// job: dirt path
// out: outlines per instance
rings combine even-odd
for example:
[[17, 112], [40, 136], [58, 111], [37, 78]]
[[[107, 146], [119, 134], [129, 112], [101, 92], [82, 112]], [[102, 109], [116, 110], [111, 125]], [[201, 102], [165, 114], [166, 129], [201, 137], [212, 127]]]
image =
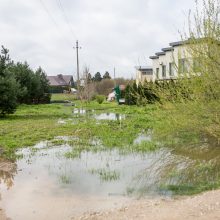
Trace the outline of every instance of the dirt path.
[[141, 220], [145, 219], [150, 220], [185, 220], [220, 220], [220, 190], [207, 192], [196, 196], [174, 199], [162, 199], [144, 200], [134, 201], [128, 206], [115, 210], [99, 213], [88, 213], [84, 215], [73, 219], [79, 219], [83, 220], [87, 219], [98, 220], [102, 220], [106, 219], [113, 220]]

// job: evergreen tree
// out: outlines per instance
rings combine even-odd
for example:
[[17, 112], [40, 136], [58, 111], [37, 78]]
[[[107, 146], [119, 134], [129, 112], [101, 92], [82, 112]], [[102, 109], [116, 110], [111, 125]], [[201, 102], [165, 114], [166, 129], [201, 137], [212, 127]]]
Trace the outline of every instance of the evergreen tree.
[[100, 72], [98, 72], [94, 75], [93, 80], [93, 81], [98, 82], [100, 82], [102, 79]]
[[111, 77], [108, 71], [107, 70], [103, 76], [103, 79], [111, 79]]
[[36, 71], [35, 74], [36, 86], [37, 84], [35, 94], [33, 95], [35, 99], [35, 102], [40, 103], [46, 103], [50, 101], [49, 88], [49, 82], [47, 78], [46, 74], [40, 66]]
[[0, 58], [0, 105], [0, 115], [10, 114], [15, 112], [17, 105], [17, 95], [19, 92], [19, 85], [16, 81], [16, 80], [13, 74], [12, 74], [8, 71], [8, 67], [10, 66], [12, 62], [10, 60], [8, 52], [9, 52], [7, 49], [2, 46], [2, 48]]

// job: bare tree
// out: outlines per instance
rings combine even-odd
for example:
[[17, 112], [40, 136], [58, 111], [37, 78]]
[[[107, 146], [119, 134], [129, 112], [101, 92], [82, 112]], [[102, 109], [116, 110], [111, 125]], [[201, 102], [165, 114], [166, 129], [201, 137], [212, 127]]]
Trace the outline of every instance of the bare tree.
[[85, 65], [83, 70], [83, 74], [80, 80], [80, 84], [78, 93], [79, 95], [80, 100], [85, 100], [89, 102], [95, 94], [95, 86], [93, 82], [92, 84], [92, 80], [91, 75], [89, 69], [90, 68], [86, 65]]

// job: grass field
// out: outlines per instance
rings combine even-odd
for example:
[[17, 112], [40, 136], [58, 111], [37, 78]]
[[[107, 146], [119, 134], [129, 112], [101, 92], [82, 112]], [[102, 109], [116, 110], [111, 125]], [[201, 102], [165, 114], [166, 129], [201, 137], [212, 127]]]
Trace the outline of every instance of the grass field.
[[[119, 106], [115, 103], [109, 103], [97, 104], [96, 102], [92, 102], [89, 104], [84, 104], [80, 102], [76, 102], [76, 107], [63, 104], [32, 105], [21, 105], [19, 107], [14, 115], [10, 115], [4, 118], [0, 119], [0, 145], [2, 149], [4, 149], [7, 154], [13, 153], [17, 148], [31, 146], [42, 140], [50, 140], [57, 136], [76, 136], [82, 138], [98, 137], [102, 139], [105, 145], [111, 147], [121, 145], [125, 145], [131, 143], [137, 134], [141, 132], [143, 129], [147, 129], [151, 127], [150, 120], [151, 122], [151, 116], [146, 114], [147, 109], [139, 109], [135, 107]], [[97, 114], [98, 113], [106, 112], [121, 113], [128, 115], [128, 119], [124, 120], [119, 123], [118, 121], [102, 121], [101, 124], [96, 123], [94, 118], [88, 118], [84, 120], [85, 115], [74, 115], [72, 111], [76, 108], [83, 108], [88, 110], [91, 109], [96, 109]], [[58, 123], [63, 120], [67, 120], [67, 123]], [[152, 111], [150, 105], [148, 111]], [[139, 114], [140, 110], [142, 114]]]
[[[100, 104], [94, 101], [89, 103], [74, 101], [77, 106], [70, 106], [63, 104], [31, 105], [20, 105], [15, 114], [0, 119], [0, 146], [7, 151], [12, 151], [20, 147], [31, 146], [42, 140], [50, 140], [57, 136], [69, 135], [90, 137], [95, 136], [101, 138], [106, 145], [111, 147], [114, 146], [131, 144], [135, 136], [143, 130], [153, 129], [157, 137], [168, 143], [175, 143], [175, 141], [181, 143], [197, 141], [200, 134], [205, 134], [210, 135], [218, 139], [220, 135], [219, 123], [219, 103], [215, 102], [205, 105], [200, 105], [197, 103], [192, 103], [173, 105], [166, 105], [162, 106], [156, 105], [150, 105], [143, 107], [119, 105], [107, 102]], [[100, 124], [95, 123], [94, 118], [88, 118], [85, 120], [81, 120], [84, 115], [80, 115], [77, 119], [72, 112], [74, 108], [92, 109], [99, 113], [106, 112], [112, 113], [112, 112], [126, 115], [126, 120], [122, 120], [120, 124], [118, 121], [104, 121]], [[52, 96], [52, 100], [74, 100], [74, 96], [66, 94], [57, 94]], [[68, 123], [62, 124], [58, 123], [58, 120], [74, 119], [75, 123]]]

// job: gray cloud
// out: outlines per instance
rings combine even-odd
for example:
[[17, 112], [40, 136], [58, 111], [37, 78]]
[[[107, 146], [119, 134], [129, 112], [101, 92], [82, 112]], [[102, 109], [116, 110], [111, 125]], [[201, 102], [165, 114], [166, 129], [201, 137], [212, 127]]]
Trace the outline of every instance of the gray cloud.
[[60, 0], [62, 4], [65, 14], [59, 6], [59, 0], [42, 0], [43, 4], [38, 0], [27, 1], [25, 0], [1, 0], [0, 15], [0, 27], [1, 29], [0, 42], [10, 50], [11, 57], [16, 61], [27, 61], [34, 69], [41, 65], [49, 75], [61, 73], [66, 74], [74, 74], [76, 69], [75, 54], [73, 47], [77, 38], [83, 48], [80, 51], [80, 62], [81, 70], [85, 64], [89, 66], [92, 73], [99, 71], [102, 73], [107, 70], [112, 73], [115, 65], [118, 76], [130, 77], [134, 72], [134, 66], [150, 64], [149, 56], [172, 41], [178, 40], [180, 37], [177, 30], [183, 30], [183, 25], [186, 20], [187, 11], [194, 6], [194, 0], [175, 0], [113, 0], [109, 1], [103, 0]]

